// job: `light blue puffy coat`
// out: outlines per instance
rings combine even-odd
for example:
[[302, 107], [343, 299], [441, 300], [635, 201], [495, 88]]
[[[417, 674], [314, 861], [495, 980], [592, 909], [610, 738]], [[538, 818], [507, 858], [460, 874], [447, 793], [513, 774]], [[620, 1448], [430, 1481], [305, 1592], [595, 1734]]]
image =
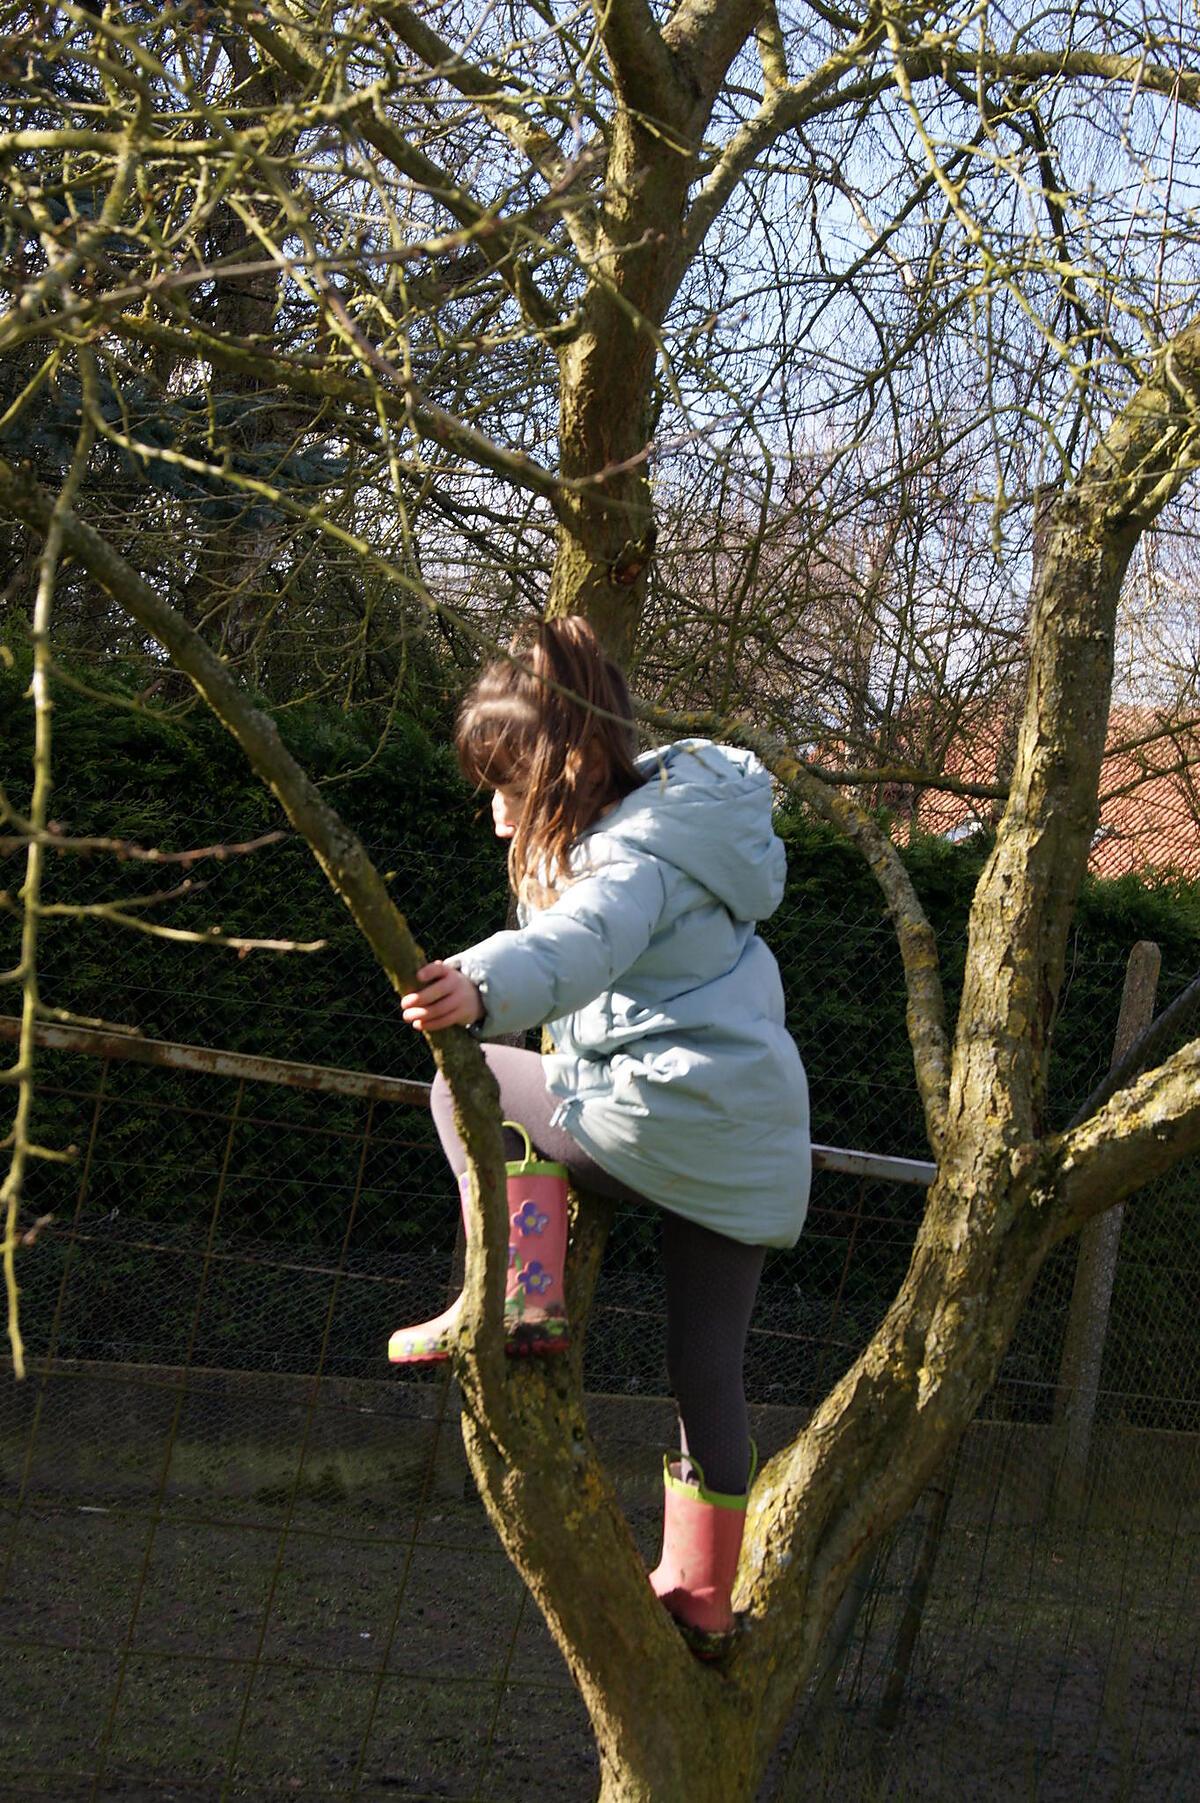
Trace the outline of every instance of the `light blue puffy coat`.
[[557, 1051], [546, 1059], [548, 1091], [562, 1100], [553, 1118], [610, 1174], [662, 1206], [740, 1241], [787, 1248], [796, 1242], [806, 1212], [810, 1175], [807, 1084], [799, 1053], [784, 1025], [783, 991], [774, 958], [753, 928], [780, 904], [785, 878], [785, 850], [773, 830], [771, 779], [752, 753], [689, 739], [647, 754], [638, 763], [647, 781], [578, 840], [570, 855], [573, 879], [550, 906], [448, 960], [477, 983], [487, 1011], [479, 1033], [486, 1039], [548, 1023]]

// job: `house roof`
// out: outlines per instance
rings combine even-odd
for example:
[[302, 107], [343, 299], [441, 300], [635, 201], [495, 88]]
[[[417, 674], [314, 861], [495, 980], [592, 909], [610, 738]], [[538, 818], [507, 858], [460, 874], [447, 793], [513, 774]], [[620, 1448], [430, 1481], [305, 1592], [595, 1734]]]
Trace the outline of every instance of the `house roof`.
[[[1100, 786], [1101, 810], [1088, 864], [1093, 874], [1109, 878], [1131, 873], [1162, 873], [1200, 879], [1200, 722], [1181, 726], [1154, 709], [1118, 705], [1111, 712]], [[955, 839], [967, 837], [973, 825], [985, 818], [990, 804], [944, 792], [921, 789], [906, 816], [909, 829]], [[946, 774], [965, 782], [994, 783], [1004, 735], [1003, 722], [994, 714], [978, 721], [952, 745], [944, 763]]]

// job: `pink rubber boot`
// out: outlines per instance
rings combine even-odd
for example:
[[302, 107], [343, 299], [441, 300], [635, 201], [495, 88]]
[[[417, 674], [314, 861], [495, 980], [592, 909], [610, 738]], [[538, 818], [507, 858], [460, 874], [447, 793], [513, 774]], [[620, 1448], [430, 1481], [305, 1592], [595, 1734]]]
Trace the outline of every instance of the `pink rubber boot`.
[[702, 1657], [714, 1657], [724, 1650], [735, 1624], [731, 1600], [744, 1531], [747, 1495], [728, 1496], [708, 1489], [694, 1457], [688, 1459], [699, 1475], [699, 1482], [685, 1480], [680, 1474], [680, 1460], [664, 1457], [664, 1527], [662, 1552], [658, 1566], [649, 1574], [652, 1588], [677, 1623], [693, 1652]]
[[505, 1298], [505, 1350], [511, 1355], [551, 1353], [566, 1350], [570, 1340], [564, 1290], [564, 1271], [568, 1234], [567, 1167], [534, 1159], [526, 1136], [527, 1159], [508, 1165], [509, 1254]]
[[[509, 1252], [505, 1299], [505, 1350], [511, 1355], [540, 1354], [565, 1350], [570, 1342], [563, 1285], [568, 1223], [566, 1167], [534, 1158], [528, 1135], [517, 1123], [505, 1122], [523, 1135], [526, 1157], [506, 1165], [509, 1226]], [[417, 1364], [447, 1361], [460, 1316], [462, 1301], [461, 1295], [439, 1317], [395, 1333], [389, 1338], [388, 1357], [393, 1364]], [[460, 1199], [466, 1221], [467, 1175], [459, 1177]]]

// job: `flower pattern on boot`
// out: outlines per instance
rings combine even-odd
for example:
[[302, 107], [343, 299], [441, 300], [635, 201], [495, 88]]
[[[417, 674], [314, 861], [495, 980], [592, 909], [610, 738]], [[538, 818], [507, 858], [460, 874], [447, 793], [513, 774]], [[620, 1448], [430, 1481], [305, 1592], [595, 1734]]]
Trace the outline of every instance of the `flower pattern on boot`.
[[517, 1213], [512, 1216], [512, 1225], [524, 1238], [533, 1235], [542, 1235], [549, 1222], [549, 1216], [539, 1210], [533, 1200], [527, 1200]]
[[[571, 1343], [562, 1282], [567, 1240], [567, 1190], [565, 1173], [553, 1165], [534, 1171], [509, 1171], [507, 1182], [509, 1244], [505, 1304], [505, 1351], [516, 1356], [564, 1351]], [[391, 1335], [388, 1358], [396, 1365], [445, 1360], [457, 1331], [459, 1307], [458, 1302], [436, 1319]], [[529, 1238], [538, 1240], [539, 1260], [527, 1257]], [[465, 1196], [465, 1178], [460, 1181], [460, 1193]]]

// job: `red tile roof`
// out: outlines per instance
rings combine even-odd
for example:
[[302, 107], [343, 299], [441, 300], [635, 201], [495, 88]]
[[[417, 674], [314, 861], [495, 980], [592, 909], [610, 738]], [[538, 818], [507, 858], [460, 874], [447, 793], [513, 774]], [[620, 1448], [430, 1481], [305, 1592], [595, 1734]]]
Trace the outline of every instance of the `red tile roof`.
[[[1145, 708], [1123, 706], [1112, 709], [1100, 785], [1101, 811], [1088, 865], [1094, 874], [1111, 878], [1131, 872], [1171, 874], [1200, 879], [1200, 721], [1177, 726], [1168, 717]], [[915, 828], [937, 836], [967, 837], [973, 823], [987, 820], [995, 804], [925, 788], [915, 795]], [[995, 783], [1004, 728], [994, 715], [979, 722], [969, 738], [960, 737], [945, 760], [945, 773], [967, 783]], [[906, 839], [914, 818], [912, 807], [897, 816], [897, 838]]]

